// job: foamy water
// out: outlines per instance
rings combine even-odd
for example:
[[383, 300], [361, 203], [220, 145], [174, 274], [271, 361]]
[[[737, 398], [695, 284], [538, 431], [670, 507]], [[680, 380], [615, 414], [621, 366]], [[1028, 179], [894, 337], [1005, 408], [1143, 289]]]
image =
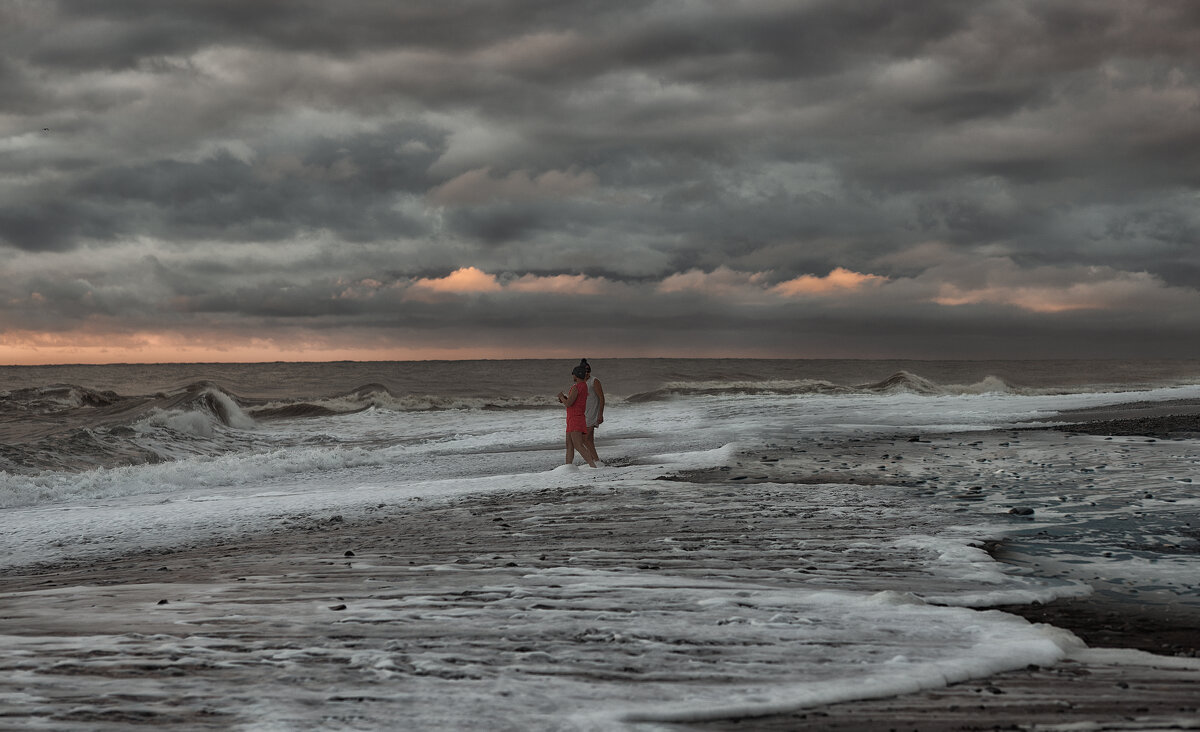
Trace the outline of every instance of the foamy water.
[[[490, 716], [511, 729], [615, 729], [915, 691], [1036, 663], [1048, 665], [1080, 647], [1070, 635], [983, 608], [1136, 586], [1150, 597], [1195, 601], [1196, 554], [1155, 551], [1196, 541], [1185, 529], [1200, 512], [1193, 486], [1200, 461], [1193, 443], [988, 433], [987, 445], [939, 444], [937, 435], [1026, 425], [1065, 410], [1130, 402], [1200, 398], [1200, 386], [1181, 384], [1136, 391], [1013, 389], [985, 379], [950, 389], [910, 373], [854, 389], [823, 380], [670, 381], [632, 396], [614, 392], [598, 444], [608, 468], [563, 467], [561, 410], [537, 407], [537, 396], [509, 394], [447, 409], [419, 409], [387, 389], [303, 401], [304, 419], [278, 415], [297, 400], [243, 397], [212, 384], [138, 403], [128, 419], [90, 427], [86, 451], [113, 439], [156, 458], [117, 468], [0, 472], [0, 564], [9, 574], [29, 565], [86, 561], [254, 535], [288, 517], [361, 517], [384, 505], [427, 506], [539, 491], [607, 490], [641, 496], [660, 489], [662, 475], [732, 465], [746, 451], [773, 444], [788, 446], [809, 470], [868, 467], [889, 478], [877, 486], [819, 485], [785, 497], [809, 533], [825, 527], [819, 542], [799, 532], [779, 545], [822, 559], [812, 582], [795, 584], [788, 568], [739, 574], [735, 561], [720, 579], [689, 569], [645, 572], [595, 563], [542, 568], [474, 590], [492, 599], [469, 606], [430, 599], [455, 593], [450, 585], [376, 593], [331, 622], [320, 609], [320, 579], [291, 602], [248, 603], [231, 587], [207, 586], [208, 600], [172, 605], [170, 621], [144, 630], [114, 611], [101, 635], [86, 634], [103, 596], [153, 597], [153, 585], [22, 593], [6, 602], [80, 626], [81, 638], [6, 636], [4, 672], [22, 675], [28, 691], [4, 690], [5, 702], [35, 706], [56, 697], [53, 664], [81, 664], [80, 646], [121, 656], [132, 653], [214, 671], [205, 692], [238, 695], [247, 682], [263, 687], [242, 713], [254, 729], [321, 727], [301, 713], [309, 691], [289, 687], [288, 675], [320, 658], [322, 684], [371, 686], [372, 703], [358, 728], [391, 729], [397, 703], [423, 728], [449, 728]], [[1029, 555], [1020, 567], [1002, 566], [980, 549], [983, 540], [1017, 536]], [[222, 618], [234, 618], [264, 641], [231, 643], [205, 634]], [[420, 653], [388, 644], [389, 628], [433, 638]], [[743, 512], [742, 495], [706, 496], [705, 511]], [[77, 389], [50, 394], [63, 408], [80, 409], [96, 399]], [[370, 641], [348, 648], [336, 636], [347, 626], [370, 629]], [[149, 695], [188, 692], [187, 683], [138, 682]], [[1071, 535], [1072, 542], [1038, 545], [1038, 531]], [[687, 556], [724, 564], [729, 548]], [[1015, 504], [1036, 509], [1028, 524], [1008, 514]], [[445, 623], [480, 647], [443, 637]], [[879, 532], [866, 541], [854, 534], [864, 521]], [[905, 450], [880, 453], [891, 435]], [[266, 640], [290, 625], [287, 644]], [[870, 453], [853, 454], [854, 441], [875, 446]], [[564, 664], [591, 672], [559, 673]]]

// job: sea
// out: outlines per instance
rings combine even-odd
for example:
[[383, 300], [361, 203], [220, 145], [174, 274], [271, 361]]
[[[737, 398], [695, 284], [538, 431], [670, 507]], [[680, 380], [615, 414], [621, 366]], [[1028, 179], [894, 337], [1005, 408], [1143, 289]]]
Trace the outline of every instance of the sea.
[[[662, 623], [662, 634], [735, 625], [755, 637], [741, 646], [769, 675], [739, 677], [735, 685], [701, 676], [677, 691], [664, 682], [646, 699], [590, 679], [560, 681], [561, 710], [534, 710], [518, 701], [526, 688], [513, 681], [500, 699], [479, 690], [477, 702], [521, 728], [604, 728], [705, 718], [733, 709], [744, 713], [914, 690], [1065, 657], [1070, 642], [986, 607], [1100, 593], [1139, 594], [1149, 602], [1199, 604], [1200, 451], [1196, 441], [1089, 436], [1037, 438], [1031, 428], [1067, 423], [1075, 410], [1200, 400], [1200, 360], [937, 361], [590, 358], [606, 396], [605, 419], [596, 436], [602, 467], [564, 466], [564, 415], [554, 395], [570, 386], [574, 360], [0, 366], [0, 577], [104, 561], [130, 553], [251, 536], [280, 516], [347, 514], [388, 503], [419, 507], [505, 494], [599, 486], [632, 491], [650, 490], [657, 479], [730, 469], [761, 450], [789, 450], [800, 464], [860, 468], [847, 446], [897, 444], [895, 451], [858, 458], [891, 466], [875, 488], [831, 478], [810, 488], [813, 512], [846, 500], [823, 530], [853, 535], [855, 504], [886, 492], [897, 524], [895, 544], [847, 549], [868, 555], [852, 573], [863, 580], [834, 579], [813, 591], [762, 589], [759, 577], [730, 576], [718, 588], [655, 577], [654, 593], [705, 612]], [[635, 601], [628, 575], [598, 570], [586, 576], [588, 589]], [[821, 644], [820, 663], [771, 657], [780, 640]], [[414, 709], [464, 702], [462, 687], [428, 686]], [[913, 570], [872, 579], [863, 568], [901, 555]], [[1019, 549], [1022, 560], [1007, 565], [982, 549], [1001, 538]], [[724, 602], [738, 586], [762, 605], [743, 600], [734, 614]], [[396, 720], [366, 718], [356, 729], [385, 729]], [[336, 641], [313, 640], [313, 645], [334, 654]], [[17, 636], [2, 636], [10, 651], [23, 648]], [[862, 652], [873, 637], [885, 651]], [[491, 623], [463, 612], [461, 623]], [[535, 673], [528, 688], [547, 682]], [[295, 719], [279, 728], [305, 727]]]
[[[551, 360], [382, 362], [21, 366], [0, 367], [0, 469], [11, 477], [41, 474], [49, 492], [29, 493], [30, 486], [17, 483], [0, 486], [0, 506], [27, 505], [68, 498], [99, 487], [82, 488], [78, 475], [91, 469], [194, 461], [198, 477], [212, 460], [271, 454], [285, 473], [318, 455], [330, 464], [382, 461], [411, 463], [414, 476], [430, 472], [418, 455], [456, 449], [481, 475], [542, 464], [560, 414], [554, 395], [570, 386], [572, 362]], [[624, 446], [634, 439], [649, 440], [643, 451], [661, 448], [706, 450], [730, 438], [760, 439], [764, 425], [774, 421], [785, 431], [910, 427], [922, 429], [990, 428], [1067, 409], [1127, 401], [1143, 391], [1147, 399], [1170, 398], [1200, 384], [1200, 361], [927, 361], [684, 359], [615, 359], [595, 363], [614, 418], [605, 430]], [[139, 491], [138, 480], [124, 476], [113, 494]], [[634, 424], [648, 428], [636, 438], [629, 430]]]

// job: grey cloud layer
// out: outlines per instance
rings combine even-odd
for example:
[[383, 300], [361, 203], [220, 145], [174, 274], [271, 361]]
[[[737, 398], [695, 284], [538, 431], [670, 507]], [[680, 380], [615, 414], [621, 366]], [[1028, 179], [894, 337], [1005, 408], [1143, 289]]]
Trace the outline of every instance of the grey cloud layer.
[[[806, 2], [308, 2], [23, 0], [0, 7], [0, 247], [19, 254], [23, 268], [0, 285], [0, 308], [9, 327], [70, 328], [99, 296], [84, 297], [80, 280], [106, 292], [113, 313], [165, 312], [173, 325], [214, 312], [280, 322], [419, 323], [426, 327], [517, 329], [543, 322], [545, 302], [495, 296], [486, 313], [464, 300], [426, 313], [413, 303], [337, 301], [339, 283], [439, 276], [466, 265], [513, 275], [579, 273], [642, 285], [691, 269], [768, 272], [775, 282], [843, 267], [908, 282], [943, 276], [958, 289], [1027, 272], [1031, 281], [1089, 266], [1151, 275], [1165, 287], [1200, 289], [1200, 6], [1188, 1]], [[868, 334], [878, 329], [878, 301], [825, 314], [813, 305], [736, 314], [727, 304], [665, 301], [650, 294], [635, 307], [558, 298], [551, 312], [608, 318], [618, 332], [674, 326], [640, 317], [646, 308], [680, 308], [678, 318], [754, 332], [755, 322]], [[943, 327], [948, 320], [1009, 333], [1015, 323], [1047, 335], [1076, 325], [1102, 332], [1101, 316], [1016, 314], [996, 301], [969, 302], [954, 313], [919, 298], [890, 303], [896, 333]], [[141, 286], [97, 258], [88, 278], [65, 278], [37, 258], [136, 247], [158, 264]], [[253, 281], [185, 276], [210, 250], [237, 257]], [[902, 255], [932, 243], [975, 261], [970, 269]], [[1131, 332], [1149, 323], [1153, 297], [1131, 306]]]

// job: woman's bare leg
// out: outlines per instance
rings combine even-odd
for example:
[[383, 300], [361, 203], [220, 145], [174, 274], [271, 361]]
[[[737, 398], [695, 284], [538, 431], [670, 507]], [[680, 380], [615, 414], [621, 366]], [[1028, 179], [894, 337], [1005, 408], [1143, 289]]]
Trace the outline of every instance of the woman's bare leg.
[[584, 443], [584, 438], [583, 433], [573, 432], [569, 434], [575, 449], [584, 459], [590, 467], [596, 467], [595, 462], [590, 455]]
[[595, 433], [595, 427], [591, 427], [584, 435], [584, 442], [591, 456], [592, 460], [599, 462], [600, 459], [596, 450], [594, 437]]
[[565, 438], [565, 443], [566, 453], [565, 464], [573, 464], [575, 451], [571, 433], [566, 433]]

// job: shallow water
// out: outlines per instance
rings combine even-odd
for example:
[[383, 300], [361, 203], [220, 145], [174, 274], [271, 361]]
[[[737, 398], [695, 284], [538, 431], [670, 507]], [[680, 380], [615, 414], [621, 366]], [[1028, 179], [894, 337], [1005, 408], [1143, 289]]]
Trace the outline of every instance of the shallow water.
[[[1115, 389], [1106, 383], [1131, 368], [1126, 363], [1089, 383], [1053, 383], [1043, 363], [1031, 367], [1029, 380], [1000, 383], [997, 364], [954, 364], [877, 376], [895, 364], [783, 362], [617, 362], [601, 374], [612, 397], [598, 443], [608, 468], [562, 468], [562, 410], [545, 405], [540, 380], [455, 397], [432, 365], [412, 366], [426, 392], [402, 391], [395, 381], [360, 389], [392, 365], [303, 365], [271, 386], [267, 367], [106, 367], [109, 379], [8, 394], [3, 418], [11, 436], [27, 425], [44, 431], [7, 445], [15, 469], [0, 474], [0, 553], [7, 591], [3, 699], [19, 714], [89, 730], [145, 705], [166, 725], [196, 726], [215, 699], [234, 698], [237, 713], [213, 718], [246, 727], [385, 729], [408, 713], [428, 728], [452, 728], [492, 713], [511, 729], [625, 728], [640, 720], [669, 720], [913, 690], [1062, 657], [1070, 642], [1010, 616], [967, 609], [1099, 592], [1135, 593], [1163, 603], [1196, 600], [1196, 443], [996, 430], [1053, 418], [1060, 410], [1200, 397], [1187, 363]], [[82, 572], [68, 587], [40, 590], [23, 579], [52, 565]], [[195, 555], [191, 579], [163, 582], [154, 563]], [[1004, 566], [983, 551], [984, 541], [1006, 539], [1020, 563]], [[723, 469], [728, 479], [706, 484], [685, 478]], [[98, 583], [93, 568], [112, 567], [121, 583]], [[187, 713], [176, 720], [165, 709], [177, 697]], [[534, 362], [551, 383], [558, 364]], [[929, 378], [941, 368], [962, 383]]]

